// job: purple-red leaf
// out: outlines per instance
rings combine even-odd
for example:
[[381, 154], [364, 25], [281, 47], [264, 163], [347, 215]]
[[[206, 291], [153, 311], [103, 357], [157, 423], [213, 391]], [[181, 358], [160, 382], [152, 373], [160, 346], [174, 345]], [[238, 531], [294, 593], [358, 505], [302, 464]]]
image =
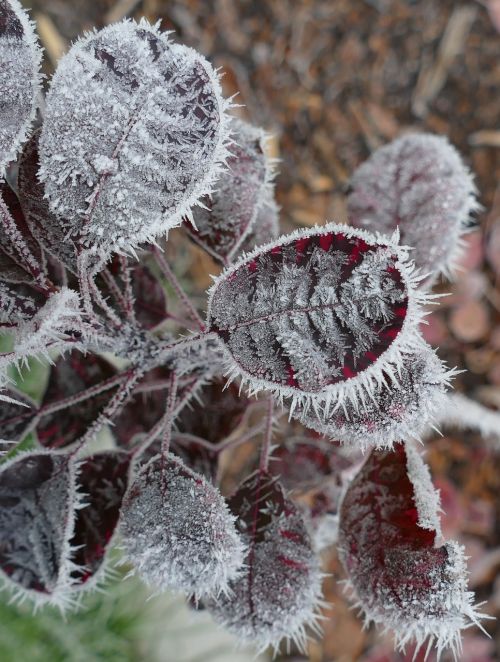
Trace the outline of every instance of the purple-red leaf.
[[143, 20], [139, 23], [124, 21], [88, 34], [76, 42], [60, 62], [51, 83], [40, 141], [40, 174], [52, 210], [70, 221], [72, 234], [83, 238], [87, 247], [100, 249], [101, 254], [148, 241], [178, 225], [198, 200], [209, 192], [219, 175], [227, 154], [229, 119], [225, 112], [228, 104], [222, 98], [217, 74], [209, 63], [194, 50], [173, 42], [156, 27]]
[[266, 387], [281, 397], [290, 396], [296, 402], [323, 402], [328, 407], [344, 399], [359, 400], [360, 391], [372, 393], [385, 365], [401, 365], [401, 350], [414, 346], [418, 341], [419, 299], [415, 293], [411, 267], [406, 263], [407, 253], [390, 240], [385, 241], [367, 233], [337, 225], [328, 225], [314, 230], [299, 231], [258, 249], [223, 272], [210, 291], [208, 328], [222, 339], [229, 357], [228, 366], [233, 376], [241, 376], [254, 392]]
[[194, 225], [187, 220], [184, 225], [191, 237], [217, 259], [224, 263], [231, 260], [243, 241], [252, 230], [264, 202], [264, 196], [270, 180], [270, 170], [264, 153], [265, 143], [265, 133], [238, 119], [233, 119], [231, 126], [235, 143], [229, 147], [230, 155], [227, 161], [229, 171], [217, 183], [215, 192], [210, 196], [206, 196], [201, 200], [205, 208], [199, 207], [193, 209], [193, 217]]
[[121, 529], [128, 558], [134, 564], [142, 578], [156, 589], [170, 588], [193, 593], [198, 596], [215, 594], [227, 590], [228, 582], [236, 576], [243, 562], [244, 548], [234, 524], [234, 520], [218, 490], [201, 476], [187, 468], [178, 457], [157, 455], [140, 468], [124, 499], [122, 510], [122, 522]]
[[39, 70], [41, 58], [41, 50], [36, 41], [33, 25], [18, 0], [0, 0], [0, 97], [2, 101], [0, 105], [0, 177], [4, 175], [5, 166], [14, 159], [27, 134], [36, 110], [36, 99], [40, 84]]
[[75, 487], [75, 472], [67, 457], [45, 452], [36, 452], [19, 456], [0, 467], [0, 573], [18, 598], [29, 597], [37, 603], [49, 602], [63, 608], [67, 603], [72, 584], [71, 573], [74, 569], [69, 541], [73, 527], [75, 506], [77, 502]]
[[44, 197], [45, 193], [43, 184], [38, 180], [39, 160], [38, 144], [41, 130], [37, 129], [23, 148], [19, 165], [18, 184], [21, 203], [27, 222], [31, 231], [46, 251], [63, 263], [67, 268], [76, 274], [76, 250], [73, 240], [68, 236], [69, 230], [69, 224], [49, 210], [48, 200]]
[[452, 271], [461, 247], [460, 237], [466, 230], [471, 212], [478, 210], [473, 179], [458, 153], [445, 137], [428, 134], [409, 134], [401, 137], [373, 153], [371, 157], [356, 170], [350, 183], [351, 189], [348, 199], [348, 216], [354, 226], [389, 234], [399, 227], [403, 244], [414, 248], [413, 256], [416, 264], [423, 272], [435, 275]]
[[128, 454], [121, 451], [101, 452], [85, 458], [79, 467], [78, 486], [84, 498], [84, 507], [77, 511], [73, 536], [70, 543], [76, 549], [72, 560], [79, 567], [73, 574], [78, 586], [86, 587], [95, 581], [103, 566], [104, 560], [115, 533], [119, 518], [122, 501], [127, 487], [130, 458]]
[[372, 397], [354, 405], [349, 402], [331, 412], [314, 411], [313, 407], [306, 411], [298, 405], [292, 415], [305, 425], [330, 438], [362, 451], [372, 448], [392, 448], [393, 444], [402, 440], [419, 438], [429, 427], [433, 419], [438, 417], [446, 403], [446, 394], [447, 388], [456, 371], [446, 369], [434, 350], [423, 343], [421, 348], [410, 354], [402, 354], [403, 362], [397, 373], [385, 373], [385, 380], [376, 385], [372, 393]]
[[[94, 355], [83, 355], [79, 352], [75, 351], [64, 357], [59, 358], [51, 370], [48, 385], [42, 401], [42, 408], [51, 406], [56, 402], [78, 394], [90, 388], [115, 375], [116, 371], [106, 360]], [[37, 427], [38, 439], [42, 446], [55, 449], [65, 447], [79, 439], [86, 431], [89, 426], [97, 417], [112, 395], [114, 390], [110, 389], [82, 401], [49, 414], [42, 417]]]
[[321, 589], [321, 574], [319, 568], [319, 561], [312, 548], [312, 544], [299, 510], [285, 495], [281, 487], [274, 477], [264, 472], [256, 472], [249, 477], [229, 500], [229, 508], [238, 517], [237, 526], [248, 547], [248, 551], [243, 572], [230, 586], [231, 591], [207, 602], [207, 606], [215, 618], [242, 641], [256, 645], [262, 649], [270, 645], [276, 648], [283, 639], [294, 639], [302, 648], [306, 641], [306, 626], [314, 626]]
[[400, 647], [413, 640], [420, 646], [428, 639], [436, 644], [439, 653], [449, 646], [455, 654], [460, 650], [460, 630], [479, 617], [472, 604], [473, 594], [467, 591], [467, 575], [463, 548], [455, 542], [442, 543], [439, 519], [439, 494], [433, 488], [428, 470], [417, 451], [412, 446], [399, 444], [394, 451], [373, 452], [347, 490], [341, 506], [338, 544], [341, 558], [361, 608], [368, 620], [393, 630]]

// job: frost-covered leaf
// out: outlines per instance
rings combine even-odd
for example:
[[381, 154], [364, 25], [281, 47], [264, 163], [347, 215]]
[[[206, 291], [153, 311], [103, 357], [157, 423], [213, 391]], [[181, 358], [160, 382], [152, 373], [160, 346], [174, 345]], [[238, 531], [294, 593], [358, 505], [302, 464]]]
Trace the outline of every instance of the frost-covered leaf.
[[476, 189], [471, 175], [458, 153], [445, 137], [428, 134], [408, 134], [379, 149], [355, 171], [350, 183], [351, 189], [348, 199], [348, 215], [352, 224], [373, 231], [390, 234], [399, 226], [402, 243], [415, 249], [412, 255], [417, 266], [424, 272], [436, 276], [440, 273], [450, 276], [461, 247], [460, 237], [466, 231], [471, 213], [479, 209], [475, 197]]
[[418, 345], [419, 300], [423, 297], [415, 292], [415, 277], [405, 251], [392, 242], [361, 231], [335, 225], [294, 233], [254, 251], [223, 272], [211, 289], [207, 327], [223, 341], [228, 357], [228, 370], [232, 376], [241, 376], [250, 386], [250, 390], [270, 389], [281, 398], [288, 396], [295, 402], [307, 405], [312, 399], [328, 408], [345, 400], [357, 401], [364, 392], [371, 393], [383, 377], [383, 370], [392, 370], [401, 363], [401, 352]]
[[40, 142], [40, 176], [53, 211], [68, 219], [73, 235], [83, 237], [87, 246], [100, 251], [111, 251], [147, 241], [177, 225], [199, 199], [210, 191], [227, 156], [229, 121], [225, 114], [228, 103], [222, 99], [217, 74], [208, 62], [194, 50], [171, 41], [166, 34], [143, 20], [139, 23], [126, 21], [92, 33], [77, 41], [60, 63], [51, 84]]
[[60, 290], [50, 295], [46, 302], [31, 319], [23, 321], [19, 324], [15, 332], [15, 345], [14, 350], [16, 354], [17, 360], [22, 360], [29, 355], [46, 354], [49, 344], [63, 340], [70, 335], [79, 331], [81, 325], [80, 318], [79, 296], [76, 292], [67, 288], [61, 288]]
[[270, 191], [266, 190], [263, 203], [260, 207], [258, 213], [249, 233], [245, 238], [241, 245], [239, 252], [248, 252], [261, 245], [268, 243], [277, 239], [279, 235], [279, 208], [274, 198], [274, 194]]
[[19, 456], [0, 467], [0, 576], [18, 598], [29, 597], [38, 604], [47, 602], [63, 608], [70, 602], [71, 574], [76, 569], [70, 557], [72, 550], [69, 542], [73, 529], [75, 508], [78, 502], [75, 486], [75, 471], [66, 456], [37, 451]]
[[8, 326], [17, 324], [23, 320], [28, 320], [34, 316], [40, 307], [35, 298], [26, 293], [26, 290], [16, 285], [9, 285], [0, 281], [0, 326], [4, 325]]
[[287, 491], [298, 490], [304, 490], [317, 485], [326, 478], [338, 472], [349, 465], [349, 461], [337, 453], [337, 449], [333, 443], [321, 438], [315, 439], [304, 435], [285, 438], [284, 443], [280, 444], [273, 452], [270, 464], [270, 472], [279, 478], [281, 484]]
[[442, 543], [439, 519], [439, 493], [433, 488], [429, 472], [418, 453], [412, 446], [399, 444], [394, 451], [373, 452], [347, 490], [341, 506], [338, 545], [341, 559], [357, 599], [357, 604], [364, 613], [366, 620], [393, 631], [400, 649], [413, 640], [420, 647], [428, 638], [430, 644], [434, 643], [439, 653], [449, 647], [455, 655], [460, 651], [460, 631], [480, 618], [473, 606], [473, 594], [467, 591], [467, 573], [463, 548], [455, 542]]
[[249, 403], [247, 397], [239, 395], [239, 390], [234, 384], [225, 389], [225, 380], [219, 377], [204, 386], [198, 391], [196, 399], [181, 411], [175, 421], [175, 427], [179, 432], [194, 435], [215, 444], [226, 438], [238, 425]]
[[217, 259], [224, 263], [231, 260], [244, 240], [251, 231], [262, 208], [270, 186], [271, 173], [269, 164], [264, 152], [266, 136], [265, 132], [233, 117], [231, 127], [235, 143], [229, 149], [230, 155], [227, 161], [228, 171], [217, 183], [215, 192], [210, 196], [205, 196], [202, 201], [204, 208], [200, 207], [193, 210], [193, 224], [185, 221], [185, 228], [193, 239]]
[[230, 510], [238, 517], [237, 526], [248, 547], [244, 570], [238, 578], [230, 583], [230, 591], [207, 601], [206, 605], [216, 620], [223, 625], [241, 641], [252, 644], [263, 650], [270, 645], [277, 649], [282, 640], [293, 640], [303, 648], [306, 641], [306, 627], [315, 626], [321, 593], [321, 575], [318, 558], [312, 548], [312, 544], [299, 510], [285, 495], [281, 487], [274, 477], [264, 472], [255, 472], [243, 483], [229, 501]]
[[327, 413], [315, 411], [311, 406], [307, 411], [298, 405], [292, 414], [304, 425], [332, 439], [357, 448], [362, 451], [374, 447], [379, 449], [392, 448], [394, 444], [410, 438], [418, 439], [439, 415], [446, 402], [446, 393], [450, 380], [455, 374], [456, 370], [447, 370], [433, 349], [425, 343], [412, 353], [402, 355], [402, 363], [396, 373], [389, 372], [385, 374], [385, 381], [377, 384], [372, 393], [372, 397], [354, 405], [350, 402], [346, 402], [333, 411]]
[[38, 144], [41, 130], [37, 129], [24, 146], [19, 163], [18, 183], [21, 205], [30, 230], [46, 251], [62, 262], [67, 268], [76, 274], [76, 249], [72, 238], [68, 236], [70, 228], [68, 222], [50, 212], [48, 200], [44, 197], [45, 193], [43, 184], [38, 180], [39, 160]]
[[5, 182], [0, 182], [0, 239], [2, 252], [26, 272], [25, 278], [22, 282], [31, 282], [35, 279], [43, 279], [43, 257], [39, 243], [32, 234], [27, 223], [18, 197]]
[[[42, 407], [49, 407], [56, 402], [78, 394], [114, 376], [117, 371], [104, 359], [92, 354], [83, 355], [80, 351], [74, 351], [64, 357], [59, 357], [51, 369], [47, 387], [41, 403]], [[111, 389], [42, 417], [37, 426], [38, 441], [45, 447], [55, 449], [66, 447], [80, 438], [106, 405], [115, 390]]]
[[123, 502], [121, 531], [127, 556], [144, 580], [156, 589], [177, 589], [200, 596], [210, 595], [227, 590], [228, 582], [236, 576], [240, 570], [244, 555], [244, 547], [235, 527], [234, 519], [219, 491], [201, 476], [190, 470], [173, 453], [166, 456], [156, 456], [140, 469], [128, 491]]
[[3, 174], [6, 165], [14, 159], [28, 132], [36, 110], [36, 99], [40, 86], [40, 77], [39, 70], [41, 59], [41, 50], [37, 43], [33, 25], [18, 0], [0, 0], [0, 178]]
[[122, 501], [127, 487], [130, 456], [120, 450], [100, 453], [85, 458], [79, 466], [78, 486], [83, 498], [83, 507], [77, 511], [71, 544], [75, 550], [73, 561], [78, 567], [73, 576], [78, 586], [86, 588], [93, 586], [104, 573], [104, 565], [105, 557], [113, 541], [119, 518]]
[[[0, 440], [7, 440], [10, 442], [17, 442], [22, 440], [30, 430], [36, 415], [36, 405], [33, 400], [17, 390], [11, 388], [5, 390], [4, 394], [16, 402], [0, 401]], [[9, 444], [4, 445], [0, 443], [0, 452], [7, 451], [13, 447]]]

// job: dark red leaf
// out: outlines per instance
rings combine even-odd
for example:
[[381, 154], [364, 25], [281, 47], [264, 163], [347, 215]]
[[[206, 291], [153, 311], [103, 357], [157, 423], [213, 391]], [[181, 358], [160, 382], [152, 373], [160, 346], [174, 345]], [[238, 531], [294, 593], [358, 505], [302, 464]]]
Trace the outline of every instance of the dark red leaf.
[[229, 260], [237, 251], [242, 242], [251, 230], [263, 205], [264, 195], [269, 178], [269, 170], [264, 152], [265, 133], [237, 119], [232, 120], [235, 143], [228, 148], [231, 154], [227, 161], [228, 171], [218, 182], [215, 192], [210, 196], [205, 196], [202, 201], [205, 208], [198, 207], [193, 210], [194, 226], [186, 220], [184, 226], [192, 238], [216, 258], [224, 263]]
[[[48, 385], [42, 401], [42, 408], [55, 402], [77, 394], [115, 375], [116, 371], [107, 361], [95, 355], [83, 355], [79, 352], [75, 351], [66, 356], [58, 359], [51, 370]], [[42, 417], [37, 427], [38, 438], [42, 446], [52, 448], [62, 448], [74, 442], [83, 435], [109, 400], [114, 391], [110, 389], [96, 396], [87, 399], [71, 406]]]
[[269, 473], [257, 472], [248, 477], [229, 501], [229, 507], [238, 518], [237, 525], [248, 547], [244, 570], [240, 576], [230, 584], [231, 591], [206, 603], [212, 614], [242, 641], [250, 642], [262, 648], [272, 645], [276, 648], [282, 639], [295, 639], [300, 646], [305, 644], [305, 626], [314, 624], [321, 587], [321, 579], [318, 560], [312, 548], [312, 544], [299, 510], [285, 495], [281, 486]]
[[0, 572], [20, 597], [27, 594], [37, 602], [49, 602], [64, 606], [71, 583], [68, 537], [72, 529], [75, 502], [74, 473], [69, 465], [67, 456], [36, 452], [17, 457], [0, 468]]
[[86, 458], [80, 466], [78, 481], [79, 491], [84, 494], [85, 507], [77, 511], [74, 534], [70, 543], [76, 550], [72, 560], [80, 567], [73, 573], [78, 585], [84, 585], [95, 576], [101, 567], [114, 535], [118, 523], [122, 501], [127, 488], [130, 457], [127, 453], [120, 451], [111, 451], [96, 454]]
[[460, 630], [467, 625], [467, 620], [478, 620], [472, 605], [472, 594], [467, 591], [466, 571], [463, 548], [452, 542], [437, 546], [442, 541], [438, 514], [439, 496], [432, 486], [428, 471], [416, 450], [398, 443], [394, 451], [372, 452], [361, 470], [349, 487], [341, 504], [338, 543], [340, 556], [366, 618], [384, 627], [393, 629], [400, 647], [413, 640], [420, 646], [429, 637], [434, 639], [439, 652], [449, 646], [456, 652], [460, 644]]
[[406, 252], [390, 241], [384, 242], [369, 234], [336, 225], [298, 232], [280, 239], [271, 247], [259, 249], [224, 271], [214, 284], [210, 294], [208, 326], [223, 342], [231, 358], [231, 375], [242, 377], [255, 391], [266, 387], [278, 394], [302, 400], [313, 398], [330, 404], [339, 398], [359, 399], [359, 389], [371, 392], [375, 386], [381, 365], [393, 362], [399, 366], [401, 348], [413, 346], [417, 335], [418, 310], [410, 271], [405, 265]]

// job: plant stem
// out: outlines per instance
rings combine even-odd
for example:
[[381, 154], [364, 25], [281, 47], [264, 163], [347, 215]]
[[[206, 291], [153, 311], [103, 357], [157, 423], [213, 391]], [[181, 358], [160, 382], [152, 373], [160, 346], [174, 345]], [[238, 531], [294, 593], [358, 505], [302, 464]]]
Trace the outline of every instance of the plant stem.
[[187, 294], [179, 282], [175, 274], [168, 264], [159, 248], [154, 247], [153, 252], [160, 268], [163, 274], [167, 279], [171, 285], [179, 299], [186, 309], [187, 313], [197, 325], [202, 332], [205, 331], [205, 327], [204, 323]]
[[268, 398], [266, 416], [265, 426], [260, 458], [259, 467], [259, 472], [267, 472], [268, 468], [269, 459], [272, 435], [273, 416], [274, 408], [274, 400], [270, 395]]

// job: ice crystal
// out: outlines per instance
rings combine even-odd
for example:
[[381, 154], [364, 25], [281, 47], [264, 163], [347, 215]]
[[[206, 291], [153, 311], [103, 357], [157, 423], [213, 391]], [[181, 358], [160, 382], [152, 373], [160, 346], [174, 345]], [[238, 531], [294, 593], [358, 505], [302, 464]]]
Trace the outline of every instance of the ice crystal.
[[357, 227], [389, 234], [399, 227], [403, 243], [415, 249], [413, 255], [416, 265], [425, 273], [450, 275], [461, 246], [460, 238], [466, 230], [471, 212], [479, 209], [475, 197], [476, 190], [472, 177], [458, 153], [445, 137], [428, 134], [408, 134], [379, 149], [355, 171], [350, 183], [351, 189], [348, 199], [348, 212], [351, 223]]
[[206, 60], [192, 49], [174, 43], [156, 27], [143, 20], [139, 23], [126, 21], [89, 34], [75, 43], [68, 54], [60, 62], [49, 91], [45, 119], [40, 140], [40, 174], [52, 210], [67, 219], [74, 235], [83, 237], [87, 245], [95, 249], [111, 251], [149, 240], [177, 225], [199, 199], [210, 191], [226, 158], [229, 133], [229, 121], [225, 114], [228, 103], [222, 99], [217, 74]]
[[281, 398], [288, 397], [296, 404], [323, 403], [326, 412], [346, 399], [355, 402], [365, 393], [370, 394], [384, 378], [384, 372], [396, 369], [402, 362], [401, 352], [410, 350], [420, 343], [417, 326], [421, 316], [419, 302], [423, 298], [414, 291], [418, 280], [404, 250], [392, 242], [361, 231], [331, 224], [320, 228], [294, 233], [254, 251], [223, 272], [210, 291], [207, 327], [223, 341], [228, 357], [228, 371], [231, 376], [241, 376], [254, 392], [264, 388], [270, 389]]
[[121, 528], [127, 557], [144, 580], [157, 590], [174, 589], [190, 593], [199, 597], [226, 591], [230, 580], [234, 578], [240, 570], [244, 555], [244, 546], [236, 530], [233, 517], [230, 513], [219, 491], [202, 477], [186, 467], [174, 454], [156, 456], [140, 469], [124, 499]]
[[193, 210], [193, 225], [188, 221], [185, 226], [192, 238], [216, 258], [224, 263], [232, 259], [247, 236], [251, 233], [267, 197], [272, 194], [270, 185], [271, 173], [269, 162], [265, 155], [265, 144], [266, 136], [263, 131], [237, 119], [233, 119], [231, 125], [235, 143], [229, 147], [230, 155], [227, 162], [228, 172], [220, 179], [212, 196], [206, 196], [202, 201], [204, 206]]
[[0, 467], [0, 535], [2, 542], [0, 552], [0, 576], [18, 599], [29, 597], [39, 604], [48, 603], [64, 608], [71, 602], [70, 592], [73, 582], [71, 575], [77, 569], [71, 557], [73, 551], [69, 541], [73, 531], [75, 510], [78, 506], [79, 499], [75, 486], [75, 469], [66, 457], [42, 451], [37, 451], [16, 457]]
[[4, 401], [0, 400], [0, 439], [9, 440], [9, 444], [4, 449], [0, 444], [1, 451], [8, 450], [13, 442], [21, 441], [28, 433], [33, 425], [36, 413], [36, 406], [33, 400], [24, 394], [12, 388], [8, 388], [5, 393], [15, 402]]
[[385, 380], [377, 384], [370, 397], [359, 403], [346, 402], [335, 410], [330, 412], [317, 411], [311, 408], [305, 411], [298, 405], [292, 414], [306, 426], [328, 437], [364, 451], [372, 447], [380, 449], [389, 448], [402, 440], [420, 438], [429, 426], [440, 414], [447, 401], [446, 392], [450, 382], [456, 371], [446, 369], [434, 350], [426, 344], [411, 353], [402, 353], [402, 362], [397, 371], [386, 373]]
[[272, 645], [276, 650], [283, 640], [294, 640], [301, 648], [305, 647], [308, 627], [316, 627], [317, 610], [321, 602], [321, 575], [318, 558], [314, 551], [302, 517], [298, 509], [286, 496], [275, 478], [263, 472], [256, 472], [244, 481], [229, 501], [230, 508], [238, 517], [238, 527], [248, 546], [248, 550], [243, 573], [235, 580], [230, 583], [230, 591], [210, 600], [206, 604], [212, 615], [242, 642], [254, 644], [262, 650]]
[[0, 0], [0, 171], [0, 178], [4, 173], [6, 165], [14, 159], [28, 132], [36, 111], [36, 100], [40, 85], [40, 74], [41, 50], [37, 42], [33, 25], [18, 0]]
[[467, 590], [467, 574], [463, 547], [452, 541], [442, 544], [438, 513], [439, 496], [432, 485], [429, 473], [420, 456], [412, 447], [399, 444], [394, 451], [373, 452], [349, 487], [341, 505], [338, 544], [341, 559], [357, 599], [357, 605], [363, 612], [367, 621], [373, 621], [384, 629], [393, 631], [398, 647], [403, 650], [407, 643], [415, 642], [419, 649], [427, 640], [429, 646], [435, 645], [439, 657], [448, 647], [455, 658], [461, 649], [460, 631], [481, 618], [473, 606], [473, 594]]

